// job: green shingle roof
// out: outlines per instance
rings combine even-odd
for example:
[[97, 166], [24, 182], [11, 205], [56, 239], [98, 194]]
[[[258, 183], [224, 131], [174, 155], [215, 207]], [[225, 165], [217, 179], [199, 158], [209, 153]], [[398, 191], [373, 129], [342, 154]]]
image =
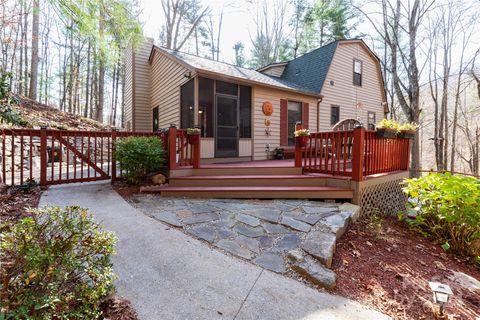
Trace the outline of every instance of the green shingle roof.
[[320, 93], [324, 83], [336, 49], [339, 41], [335, 41], [303, 55], [290, 61], [286, 67], [280, 79], [293, 83], [309, 91], [313, 92]]

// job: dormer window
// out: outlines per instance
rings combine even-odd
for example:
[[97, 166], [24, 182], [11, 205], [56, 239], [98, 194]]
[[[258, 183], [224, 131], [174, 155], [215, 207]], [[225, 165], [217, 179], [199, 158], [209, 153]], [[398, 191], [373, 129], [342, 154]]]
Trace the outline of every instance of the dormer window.
[[362, 62], [359, 60], [354, 59], [353, 64], [353, 84], [357, 86], [362, 86]]

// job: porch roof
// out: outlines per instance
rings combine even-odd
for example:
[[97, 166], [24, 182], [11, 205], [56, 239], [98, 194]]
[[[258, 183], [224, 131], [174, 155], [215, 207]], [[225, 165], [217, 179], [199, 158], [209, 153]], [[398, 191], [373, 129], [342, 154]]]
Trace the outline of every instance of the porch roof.
[[152, 49], [152, 55], [155, 49], [178, 61], [185, 64], [196, 72], [203, 73], [201, 72], [214, 74], [220, 76], [224, 76], [255, 83], [256, 84], [263, 85], [293, 92], [300, 93], [311, 96], [319, 96], [319, 92], [313, 91], [301, 85], [292, 83], [292, 82], [267, 75], [255, 70], [241, 67], [226, 63], [203, 58], [195, 55], [160, 47], [154, 45]]

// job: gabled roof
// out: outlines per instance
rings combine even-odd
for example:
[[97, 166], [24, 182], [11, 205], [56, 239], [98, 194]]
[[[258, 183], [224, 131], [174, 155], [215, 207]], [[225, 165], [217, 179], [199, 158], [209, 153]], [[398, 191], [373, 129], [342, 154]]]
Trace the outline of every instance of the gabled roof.
[[270, 68], [275, 67], [279, 67], [288, 65], [289, 62], [287, 61], [283, 62], [274, 62], [267, 65], [261, 67], [257, 69], [257, 71], [262, 72]]
[[335, 41], [307, 53], [293, 60], [289, 61], [280, 79], [282, 79], [300, 86], [310, 91], [320, 93], [336, 50], [339, 41]]
[[258, 71], [240, 67], [226, 63], [212, 60], [194, 55], [157, 46], [153, 46], [150, 61], [156, 49], [189, 68], [194, 72], [216, 74], [220, 76], [224, 76], [268, 86], [291, 91], [302, 93], [313, 96], [318, 96], [320, 91], [314, 91], [295, 83], [289, 81], [285, 79], [269, 76]]

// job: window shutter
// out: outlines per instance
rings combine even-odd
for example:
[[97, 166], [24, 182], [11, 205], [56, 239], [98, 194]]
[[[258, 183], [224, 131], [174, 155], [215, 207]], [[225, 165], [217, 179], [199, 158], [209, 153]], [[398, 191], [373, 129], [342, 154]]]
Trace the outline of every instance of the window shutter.
[[280, 146], [287, 146], [288, 144], [288, 105], [287, 100], [280, 99]]
[[309, 104], [307, 103], [302, 103], [302, 125], [304, 129], [308, 129], [309, 127]]

